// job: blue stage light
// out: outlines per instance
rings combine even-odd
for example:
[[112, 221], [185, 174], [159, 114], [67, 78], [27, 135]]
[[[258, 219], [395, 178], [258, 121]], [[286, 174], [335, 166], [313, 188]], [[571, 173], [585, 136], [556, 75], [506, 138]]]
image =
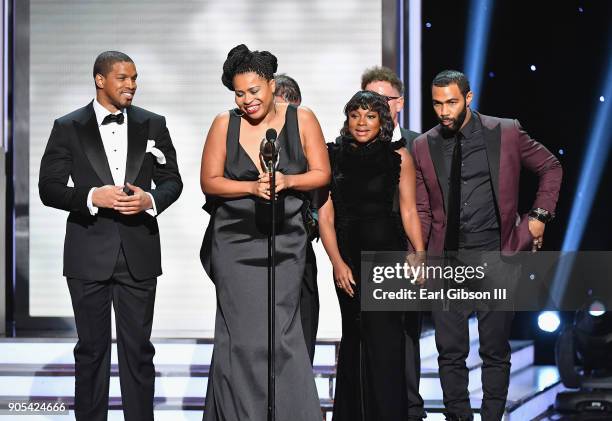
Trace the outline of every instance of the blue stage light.
[[[404, 55], [408, 60], [408, 79], [407, 83], [409, 120], [408, 127], [418, 132], [421, 132], [422, 122], [422, 34], [422, 4], [421, 0], [407, 0], [409, 2], [399, 1], [398, 6], [400, 10], [400, 24], [401, 30], [399, 39], [400, 43], [400, 54], [401, 72], [400, 74], [403, 78], [404, 72]], [[404, 23], [408, 24], [407, 51], [404, 48], [404, 33], [405, 35]], [[404, 22], [405, 15], [404, 6], [408, 7], [408, 21]], [[404, 121], [403, 114], [399, 121]]]
[[490, 73], [488, 74], [490, 78], [494, 78], [495, 77], [495, 73], [491, 71], [492, 72], [488, 72]]
[[531, 65], [530, 67], [531, 71], [536, 71], [536, 66], [535, 65]]
[[431, 28], [432, 26], [433, 25], [429, 22], [428, 22], [424, 25], [428, 28]]
[[547, 332], [551, 333], [556, 331], [559, 327], [561, 322], [560, 320], [559, 313], [555, 311], [545, 311], [540, 313], [538, 317], [538, 325], [541, 330]]
[[599, 98], [600, 102], [605, 102], [605, 97], [604, 96], [600, 96]]
[[558, 155], [564, 155], [564, 149], [559, 149], [558, 153], [560, 154]]
[[470, 81], [471, 88], [473, 95], [471, 106], [474, 110], [478, 108], [478, 103], [484, 70], [491, 17], [493, 6], [493, 0], [471, 0], [467, 30], [467, 37], [465, 45], [471, 46], [465, 49], [464, 65], [465, 73]]
[[[562, 249], [564, 251], [574, 251], [578, 249], [599, 183], [612, 142], [612, 126], [610, 116], [612, 111], [610, 105], [611, 101], [602, 101], [595, 109], [593, 124], [587, 145], [587, 150], [584, 159], [576, 195], [581, 200], [574, 200]], [[607, 74], [604, 83], [604, 93], [603, 98], [612, 96], [612, 59], [608, 66]]]
[[[594, 117], [592, 128], [588, 139], [587, 148], [581, 171], [577, 189], [568, 221], [568, 225], [561, 251], [568, 252], [573, 252], [578, 250], [590, 213], [595, 195], [598, 189], [601, 177], [612, 143], [612, 123], [609, 117], [612, 111], [610, 105], [611, 101], [598, 103], [593, 113]], [[556, 303], [561, 302], [572, 268], [575, 256], [570, 254], [560, 262], [555, 271], [555, 275], [553, 280], [551, 302]], [[611, 56], [604, 79], [604, 97], [612, 97], [612, 58]]]

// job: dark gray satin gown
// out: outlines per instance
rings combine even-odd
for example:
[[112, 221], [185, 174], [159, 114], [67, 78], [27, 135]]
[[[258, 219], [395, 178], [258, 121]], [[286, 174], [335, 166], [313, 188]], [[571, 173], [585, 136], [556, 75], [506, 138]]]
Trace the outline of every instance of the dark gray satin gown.
[[[265, 421], [267, 416], [267, 246], [267, 235], [256, 228], [255, 217], [255, 197], [245, 197], [236, 199], [207, 198], [207, 206], [212, 213], [201, 252], [203, 265], [216, 286], [217, 304], [213, 358], [208, 384], [204, 417], [204, 421]], [[302, 330], [299, 308], [300, 289], [304, 270], [307, 237], [302, 215], [303, 201], [298, 194], [287, 193], [284, 197], [285, 214], [282, 229], [276, 238], [276, 420], [307, 421], [321, 421], [322, 414]], [[281, 147], [278, 171], [288, 175], [307, 172], [307, 164], [300, 141], [295, 107], [289, 106], [284, 125], [278, 139]], [[258, 170], [239, 142], [240, 117], [231, 111], [230, 126], [228, 130], [225, 176], [235, 180], [257, 180]]]

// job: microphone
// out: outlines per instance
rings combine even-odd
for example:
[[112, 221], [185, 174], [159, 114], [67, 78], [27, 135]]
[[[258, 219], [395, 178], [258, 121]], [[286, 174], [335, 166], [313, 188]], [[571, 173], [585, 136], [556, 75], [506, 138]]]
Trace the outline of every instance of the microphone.
[[260, 157], [269, 173], [276, 165], [278, 160], [278, 156], [280, 149], [276, 141], [277, 139], [277, 130], [271, 128], [266, 131], [265, 137], [262, 141], [260, 145]]

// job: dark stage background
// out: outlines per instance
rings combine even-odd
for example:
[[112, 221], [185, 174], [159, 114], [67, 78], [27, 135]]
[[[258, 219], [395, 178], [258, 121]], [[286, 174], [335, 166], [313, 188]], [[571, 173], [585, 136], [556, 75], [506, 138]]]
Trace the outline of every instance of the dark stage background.
[[[596, 109], [603, 94], [605, 76], [612, 52], [612, 0], [580, 1], [549, 1], [513, 0], [491, 2], [493, 7], [486, 51], [485, 56], [478, 111], [490, 115], [518, 119], [531, 136], [541, 142], [558, 157], [563, 166], [564, 176], [556, 217], [546, 228], [544, 250], [561, 250], [577, 187]], [[436, 121], [431, 105], [430, 82], [438, 71], [449, 68], [464, 70], [465, 49], [475, 48], [466, 43], [471, 1], [423, 1], [422, 87], [423, 131], [435, 125]], [[606, 162], [590, 213], [580, 216], [588, 220], [579, 248], [583, 250], [612, 250], [612, 234], [610, 183], [612, 173], [609, 156], [601, 156]], [[553, 363], [552, 346], [557, 334], [546, 334], [537, 328], [537, 314], [525, 312], [516, 314], [513, 337], [536, 339], [536, 363]], [[521, 178], [521, 212], [529, 211], [537, 185], [537, 178], [526, 172]], [[572, 314], [563, 313], [562, 320], [571, 320]], [[607, 142], [612, 141], [612, 135], [607, 133]]]

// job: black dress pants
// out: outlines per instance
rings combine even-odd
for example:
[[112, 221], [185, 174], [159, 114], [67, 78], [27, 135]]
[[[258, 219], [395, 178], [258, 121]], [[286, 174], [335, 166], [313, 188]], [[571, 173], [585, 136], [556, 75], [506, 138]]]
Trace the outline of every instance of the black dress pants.
[[303, 331], [307, 348], [311, 363], [313, 363], [319, 319], [319, 301], [317, 281], [317, 270], [315, 253], [312, 247], [312, 243], [309, 241], [306, 248], [306, 263], [301, 287], [300, 304], [300, 313]]
[[424, 408], [424, 402], [419, 391], [421, 368], [420, 345], [420, 339], [422, 328], [422, 312], [412, 311], [403, 313], [403, 317], [405, 333], [405, 350], [406, 362], [405, 366], [406, 376], [406, 384], [408, 412], [410, 419], [421, 419], [427, 417]]
[[67, 281], [71, 296], [78, 337], [78, 342], [74, 349], [76, 375], [75, 380], [75, 415], [77, 421], [105, 421], [107, 417], [109, 390], [111, 351], [111, 304], [114, 308], [115, 312], [120, 383], [124, 416], [126, 421], [152, 421], [155, 372], [153, 358], [155, 351], [150, 339], [153, 318], [156, 287], [156, 278], [136, 280], [130, 275], [124, 254], [121, 248], [112, 278], [104, 281], [97, 281], [68, 278]]
[[[471, 311], [451, 310], [449, 311], [433, 311], [432, 315], [434, 320], [436, 344], [439, 354], [438, 360], [440, 377], [446, 414], [449, 419], [471, 420], [474, 416], [469, 402], [468, 381], [469, 370], [466, 365], [466, 359], [470, 350], [468, 322]], [[508, 391], [510, 370], [510, 346], [508, 340], [514, 313], [509, 311], [477, 311], [480, 347], [478, 351], [483, 362], [481, 380], [483, 391], [483, 398], [481, 410], [481, 420], [486, 421], [502, 420]]]
[[[469, 372], [466, 362], [470, 347], [468, 321], [471, 314], [475, 312], [478, 320], [479, 340], [479, 353], [482, 360], [481, 379], [483, 394], [480, 418], [484, 421], [495, 421], [503, 419], [509, 384], [511, 353], [509, 339], [514, 311], [494, 311], [476, 309], [472, 306], [459, 304], [444, 311], [437, 310], [432, 312], [435, 329], [436, 346], [439, 354], [438, 359], [439, 371], [446, 417], [450, 420], [473, 420], [473, 412], [469, 402], [468, 380]], [[462, 263], [477, 266], [480, 252], [499, 251], [499, 233], [494, 230], [470, 235], [461, 235], [458, 258]], [[511, 269], [499, 260], [494, 267], [487, 267], [495, 274], [495, 278], [484, 278], [484, 282], [492, 282], [505, 272], [510, 273]]]

